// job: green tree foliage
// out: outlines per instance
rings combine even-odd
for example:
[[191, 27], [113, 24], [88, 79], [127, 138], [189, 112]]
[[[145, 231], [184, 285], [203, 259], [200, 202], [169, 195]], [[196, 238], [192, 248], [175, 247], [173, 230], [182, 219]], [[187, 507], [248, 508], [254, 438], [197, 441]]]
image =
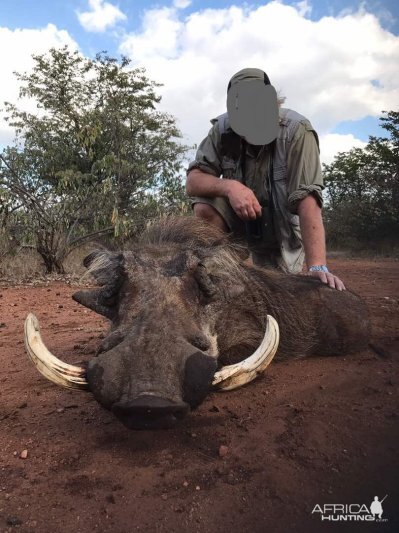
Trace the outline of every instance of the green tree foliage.
[[69, 250], [94, 232], [106, 232], [112, 230], [116, 236], [130, 233], [147, 218], [164, 211], [176, 209], [184, 203], [184, 190], [180, 176], [186, 148], [179, 141], [181, 135], [172, 116], [156, 110], [160, 99], [156, 93], [157, 84], [146, 77], [144, 69], [131, 69], [125, 57], [120, 62], [101, 53], [93, 60], [82, 57], [77, 51], [71, 51], [66, 47], [62, 49], [51, 49], [47, 55], [34, 56], [35, 65], [31, 73], [16, 74], [21, 84], [20, 97], [36, 102], [37, 112], [29, 112], [9, 103], [5, 104], [7, 119], [17, 134], [15, 146], [5, 148], [0, 159], [0, 186], [2, 190], [2, 211], [17, 214], [24, 238], [34, 244], [44, 260], [48, 271], [63, 271], [62, 263]]
[[381, 126], [389, 132], [389, 138], [379, 138], [371, 136], [368, 143], [364, 149], [356, 148], [344, 153], [340, 153], [330, 165], [324, 165], [323, 169], [327, 195], [325, 214], [328, 238], [331, 244], [339, 246], [371, 247], [375, 249], [378, 244], [397, 243], [399, 239], [399, 112], [392, 111], [384, 113], [380, 120]]

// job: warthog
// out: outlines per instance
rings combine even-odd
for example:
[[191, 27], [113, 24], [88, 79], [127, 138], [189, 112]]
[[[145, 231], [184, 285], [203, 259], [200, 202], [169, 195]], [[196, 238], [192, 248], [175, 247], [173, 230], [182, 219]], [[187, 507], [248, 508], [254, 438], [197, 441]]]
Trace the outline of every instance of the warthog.
[[106, 251], [95, 251], [85, 258], [84, 263], [100, 288], [75, 292], [73, 299], [107, 318], [111, 321], [110, 331], [100, 344], [97, 355], [83, 368], [65, 364], [50, 353], [42, 343], [37, 322], [33, 315], [29, 315], [25, 327], [28, 352], [38, 368], [47, 378], [62, 386], [90, 390], [101, 405], [110, 410], [130, 429], [169, 427], [202, 402], [211, 388], [231, 389], [251, 380], [269, 364], [278, 346], [277, 355], [282, 358], [312, 355], [331, 355], [346, 354], [364, 347], [368, 340], [369, 324], [367, 310], [361, 299], [350, 291], [339, 292], [310, 277], [287, 275], [253, 266], [246, 261], [244, 248], [230, 241], [228, 236], [195, 217], [165, 219], [147, 229], [132, 251], [117, 253]]

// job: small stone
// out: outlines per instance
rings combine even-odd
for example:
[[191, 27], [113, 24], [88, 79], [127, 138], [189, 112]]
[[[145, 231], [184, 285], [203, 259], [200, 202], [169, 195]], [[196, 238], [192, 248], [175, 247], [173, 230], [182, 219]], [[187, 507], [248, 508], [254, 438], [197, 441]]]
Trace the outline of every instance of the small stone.
[[162, 494], [161, 497], [163, 500], [167, 500], [168, 497], [167, 494]]
[[219, 457], [224, 457], [228, 454], [229, 450], [229, 448], [225, 445], [220, 445], [218, 453], [219, 455]]
[[14, 456], [17, 456], [18, 454], [17, 450], [16, 452], [15, 450], [13, 453]]
[[64, 307], [61, 303], [60, 305], [59, 303], [58, 308], [62, 309]]
[[65, 409], [64, 407], [61, 407], [56, 409], [57, 413], [62, 413], [66, 410]]
[[183, 483], [183, 486], [186, 487], [190, 484], [185, 480]]
[[20, 453], [20, 458], [22, 459], [26, 459], [28, 456], [28, 451], [29, 450], [25, 449]]
[[201, 490], [199, 485], [198, 485], [194, 488], [198, 491]]
[[106, 501], [112, 504], [115, 504], [116, 502], [114, 497], [113, 494], [110, 494], [106, 496]]
[[15, 526], [22, 525], [22, 520], [17, 517], [13, 516], [9, 516], [6, 521], [8, 526]]
[[195, 433], [191, 433], [191, 437], [194, 438], [198, 437], [197, 436], [197, 434]]

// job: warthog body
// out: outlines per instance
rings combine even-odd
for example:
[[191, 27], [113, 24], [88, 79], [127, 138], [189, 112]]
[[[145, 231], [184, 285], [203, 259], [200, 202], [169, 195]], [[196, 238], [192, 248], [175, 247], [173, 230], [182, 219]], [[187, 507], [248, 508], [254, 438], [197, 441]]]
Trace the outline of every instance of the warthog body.
[[166, 219], [147, 231], [133, 251], [118, 254], [104, 251], [93, 252], [85, 260], [85, 265], [100, 285], [100, 289], [77, 292], [72, 298], [111, 319], [111, 329], [100, 346], [98, 356], [89, 363], [87, 377], [90, 389], [101, 405], [111, 410], [129, 427], [166, 427], [202, 402], [209, 390], [217, 365], [234, 363], [245, 358], [256, 349], [262, 339], [268, 313], [276, 319], [280, 328], [280, 343], [277, 356], [281, 358], [311, 355], [340, 355], [361, 349], [367, 342], [369, 327], [367, 310], [359, 297], [349, 291], [339, 292], [310, 277], [285, 275], [251, 266], [240, 258], [241, 247], [232, 245], [224, 234], [195, 218]]

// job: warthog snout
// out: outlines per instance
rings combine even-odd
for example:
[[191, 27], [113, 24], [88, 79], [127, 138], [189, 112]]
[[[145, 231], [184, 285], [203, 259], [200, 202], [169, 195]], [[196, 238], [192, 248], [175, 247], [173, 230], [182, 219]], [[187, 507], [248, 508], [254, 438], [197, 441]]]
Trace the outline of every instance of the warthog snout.
[[145, 394], [127, 402], [119, 402], [113, 405], [112, 411], [115, 415], [124, 425], [130, 429], [165, 429], [173, 427], [177, 421], [181, 419], [188, 413], [190, 409], [188, 404], [184, 402], [177, 403], [161, 397]]
[[[160, 362], [155, 353], [147, 356], [148, 365], [143, 364], [143, 359], [134, 355], [142, 350], [133, 350], [131, 344], [121, 345], [91, 360], [87, 367], [86, 377], [91, 391], [99, 403], [112, 412], [129, 429], [155, 429], [171, 427], [192, 409], [198, 406], [208, 394], [217, 366], [216, 360], [198, 351], [188, 355], [182, 351], [172, 365], [169, 357], [163, 357]], [[157, 362], [159, 367], [159, 372], [152, 371]], [[130, 352], [124, 352], [129, 346]]]

